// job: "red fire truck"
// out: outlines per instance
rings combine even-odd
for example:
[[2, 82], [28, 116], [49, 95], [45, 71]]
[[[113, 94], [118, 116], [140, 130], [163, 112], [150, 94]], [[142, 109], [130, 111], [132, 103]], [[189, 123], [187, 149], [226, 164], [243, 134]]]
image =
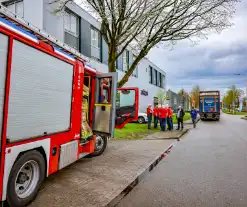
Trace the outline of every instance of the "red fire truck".
[[[1, 154], [0, 165], [0, 199], [2, 203], [7, 202], [9, 206], [14, 207], [24, 206], [31, 202], [37, 194], [40, 184], [45, 178], [79, 159], [88, 155], [96, 156], [101, 154], [105, 150], [108, 138], [113, 136], [114, 127], [121, 128], [127, 123], [138, 118], [138, 88], [125, 88], [117, 89], [117, 73], [101, 74], [87, 64], [89, 60], [75, 50], [15, 15], [4, 7], [0, 6], [0, 136], [1, 140], [0, 145]], [[90, 132], [85, 135], [85, 131]]]

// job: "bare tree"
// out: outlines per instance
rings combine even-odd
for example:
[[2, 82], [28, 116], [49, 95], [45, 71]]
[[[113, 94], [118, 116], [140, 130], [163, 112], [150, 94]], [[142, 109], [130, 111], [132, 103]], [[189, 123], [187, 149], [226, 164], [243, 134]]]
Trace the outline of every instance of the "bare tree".
[[182, 88], [178, 93], [178, 94], [180, 97], [181, 102], [183, 109], [186, 105], [186, 108], [187, 106], [188, 108], [187, 103], [189, 100], [189, 94]]
[[197, 108], [199, 107], [199, 97], [200, 87], [198, 84], [196, 85], [192, 88], [190, 95], [191, 94], [192, 101], [192, 105]]
[[168, 97], [165, 91], [163, 90], [161, 90], [157, 92], [156, 97], [158, 98], [158, 102], [160, 105], [164, 105], [164, 103], [168, 98]]
[[[235, 4], [241, 0], [75, 0], [84, 8], [96, 17], [97, 17], [101, 24], [101, 33], [108, 46], [108, 68], [109, 72], [116, 72], [116, 67], [115, 63], [117, 59], [125, 50], [130, 48], [135, 51], [135, 59], [127, 67], [127, 72], [119, 82], [119, 87], [123, 86], [135, 69], [140, 60], [155, 46], [160, 43], [166, 42], [173, 46], [177, 41], [185, 39], [190, 39], [195, 37], [204, 38], [213, 32], [219, 32], [232, 25], [229, 21], [235, 11]], [[51, 3], [60, 3], [56, 11], [60, 11], [64, 9], [65, 5], [74, 0], [47, 0]]]

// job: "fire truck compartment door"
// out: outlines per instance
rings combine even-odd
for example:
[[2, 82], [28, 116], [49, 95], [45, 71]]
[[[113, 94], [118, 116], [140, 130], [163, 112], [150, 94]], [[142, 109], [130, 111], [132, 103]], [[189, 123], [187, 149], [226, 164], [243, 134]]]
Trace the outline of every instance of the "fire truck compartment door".
[[139, 96], [139, 89], [137, 88], [119, 88], [117, 89], [116, 108], [116, 112], [115, 127], [118, 128], [123, 128], [126, 124], [130, 122], [138, 119], [138, 110], [139, 102], [138, 104]]
[[117, 73], [104, 73], [96, 76], [96, 83], [95, 98], [94, 115], [93, 130], [97, 132], [100, 132], [113, 135], [115, 126], [116, 102], [117, 80], [117, 77], [118, 79]]
[[3, 113], [4, 109], [5, 91], [6, 74], [7, 68], [7, 63], [8, 45], [8, 37], [0, 33], [0, 152], [1, 150], [1, 144], [2, 132], [3, 126], [2, 128], [3, 122]]

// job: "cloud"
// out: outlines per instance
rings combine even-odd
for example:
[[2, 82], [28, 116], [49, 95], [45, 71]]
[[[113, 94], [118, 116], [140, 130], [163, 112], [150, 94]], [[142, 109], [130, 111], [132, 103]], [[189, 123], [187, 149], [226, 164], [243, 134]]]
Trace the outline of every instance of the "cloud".
[[[218, 89], [224, 92], [227, 88], [233, 84], [236, 84], [238, 88], [243, 88], [246, 86], [247, 72], [247, 34], [246, 36], [247, 28], [247, 1], [243, 1], [237, 5], [237, 11], [235, 16], [232, 21], [234, 24], [232, 27], [225, 30], [220, 34], [213, 34], [209, 36], [207, 40], [200, 41], [198, 45], [192, 46], [188, 40], [180, 41], [173, 50], [170, 50], [161, 46], [157, 48], [152, 49], [148, 55], [149, 59], [166, 72], [167, 76], [167, 88], [170, 88], [174, 91], [178, 91], [182, 87], [189, 91], [190, 91], [194, 84], [199, 84], [204, 89]], [[246, 77], [242, 76], [233, 76], [234, 73], [246, 74]]]

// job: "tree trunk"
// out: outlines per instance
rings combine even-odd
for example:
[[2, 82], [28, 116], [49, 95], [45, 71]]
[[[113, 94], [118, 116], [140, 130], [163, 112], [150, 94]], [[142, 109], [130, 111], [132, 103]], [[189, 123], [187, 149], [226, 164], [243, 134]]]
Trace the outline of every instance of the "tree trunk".
[[115, 41], [113, 40], [111, 40], [111, 42], [108, 46], [109, 50], [108, 53], [108, 72], [116, 72], [116, 55], [117, 51]]

